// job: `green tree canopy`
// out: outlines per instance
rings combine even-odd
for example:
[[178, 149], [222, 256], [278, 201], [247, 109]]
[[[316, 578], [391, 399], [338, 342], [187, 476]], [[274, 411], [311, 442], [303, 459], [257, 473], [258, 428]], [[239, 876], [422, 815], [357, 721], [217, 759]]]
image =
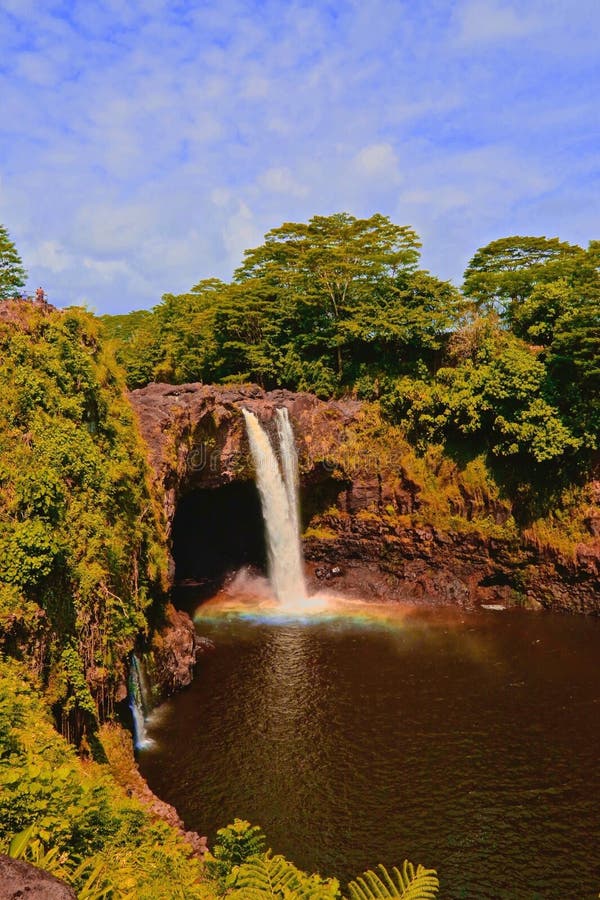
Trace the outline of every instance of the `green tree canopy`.
[[151, 313], [135, 313], [122, 317], [105, 317], [105, 332], [115, 340], [118, 359], [127, 368], [129, 385], [134, 388], [151, 380], [224, 382], [250, 380], [268, 388], [280, 385], [294, 389], [309, 390], [326, 397], [355, 384], [358, 377], [373, 388], [383, 372], [397, 374], [398, 369], [425, 358], [428, 362], [460, 321], [466, 305], [454, 286], [416, 268], [420, 244], [413, 229], [395, 225], [382, 214], [361, 220], [344, 213], [326, 217], [315, 217], [307, 223], [287, 223], [267, 234], [264, 244], [248, 252], [231, 285], [211, 278], [200, 282], [185, 295], [166, 294]]
[[7, 228], [0, 224], [0, 300], [17, 297], [21, 295], [27, 279], [27, 274], [23, 266], [21, 258], [14, 244], [10, 238]]
[[94, 688], [100, 704], [110, 704], [114, 685], [122, 678], [122, 662], [138, 634], [148, 628], [144, 614], [153, 594], [161, 591], [165, 569], [158, 510], [150, 488], [144, 452], [132, 412], [123, 394], [121, 373], [100, 339], [97, 320], [83, 310], [45, 311], [28, 302], [9, 301], [14, 317], [0, 323], [0, 628], [0, 650], [10, 647], [15, 633], [35, 636], [43, 619], [45, 641], [32, 637], [39, 669], [48, 673], [65, 732], [75, 737], [93, 726], [86, 674], [93, 670], [99, 675]]
[[[390, 416], [404, 421], [413, 440], [424, 449], [429, 442], [468, 441], [487, 450], [495, 457], [511, 457], [537, 464], [555, 461], [579, 448], [581, 441], [563, 420], [555, 403], [556, 386], [549, 377], [543, 362], [517, 338], [494, 327], [493, 323], [485, 320], [468, 327], [467, 334], [459, 332], [451, 344], [448, 362], [455, 363], [439, 369], [435, 378], [429, 380], [404, 378], [397, 381], [385, 404]], [[455, 356], [453, 343], [458, 346]]]
[[378, 214], [361, 220], [344, 212], [328, 216], [315, 216], [307, 223], [287, 223], [267, 233], [264, 245], [247, 251], [242, 265], [234, 275], [238, 284], [259, 278], [278, 292], [285, 294], [287, 303], [295, 308], [302, 332], [315, 334], [321, 337], [325, 346], [335, 354], [338, 378], [343, 375], [343, 350], [347, 343], [347, 325], [376, 289], [381, 290], [383, 283], [389, 284], [402, 273], [413, 272], [418, 262], [420, 242], [412, 227], [394, 225], [388, 217]]
[[472, 298], [481, 311], [497, 310], [502, 316], [510, 318], [515, 307], [529, 296], [537, 285], [572, 277], [574, 270], [582, 262], [585, 252], [581, 247], [552, 238], [528, 236], [513, 236], [493, 241], [477, 251], [465, 270], [463, 290], [466, 296]]

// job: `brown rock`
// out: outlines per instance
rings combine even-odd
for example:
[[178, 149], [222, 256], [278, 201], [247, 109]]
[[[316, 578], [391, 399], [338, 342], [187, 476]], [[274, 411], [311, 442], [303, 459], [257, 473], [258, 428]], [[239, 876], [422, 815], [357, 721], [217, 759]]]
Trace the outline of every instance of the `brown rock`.
[[284, 390], [265, 392], [256, 385], [216, 386], [197, 384], [176, 385], [151, 384], [144, 388], [132, 391], [129, 396], [138, 418], [142, 435], [149, 449], [149, 459], [157, 481], [163, 492], [165, 516], [168, 530], [171, 526], [178, 498], [191, 489], [218, 487], [237, 480], [248, 480], [254, 477], [242, 413], [243, 407], [253, 411], [267, 427], [274, 421], [276, 408], [286, 406], [292, 419], [299, 448], [300, 465], [308, 480], [317, 472], [319, 480], [329, 476], [328, 459], [334, 459], [345, 429], [362, 406], [356, 401], [333, 401], [327, 403], [310, 394], [297, 394]]
[[196, 631], [192, 620], [186, 612], [175, 609], [172, 605], [168, 604], [165, 611], [167, 623], [155, 634], [152, 645], [152, 656], [153, 660], [152, 681], [162, 696], [168, 696], [191, 683], [198, 653], [202, 648], [202, 642]]
[[[213, 488], [254, 477], [241, 410], [245, 407], [255, 412], [268, 430], [279, 406], [289, 410], [298, 445], [302, 481], [310, 510], [310, 538], [305, 541], [306, 558], [326, 572], [338, 566], [343, 574], [335, 578], [336, 589], [378, 599], [421, 599], [428, 602], [515, 604], [534, 596], [546, 608], [600, 614], [600, 541], [579, 544], [573, 556], [563, 554], [555, 547], [542, 545], [534, 533], [523, 531], [518, 539], [491, 537], [475, 529], [445, 528], [427, 521], [418, 483], [411, 479], [400, 457], [394, 471], [380, 472], [377, 459], [365, 459], [359, 475], [344, 472], [342, 449], [347, 429], [355, 422], [362, 405], [353, 400], [324, 402], [309, 394], [296, 394], [283, 390], [265, 392], [255, 385], [228, 386], [152, 384], [131, 394], [157, 483], [164, 493], [165, 519], [170, 530], [178, 499], [193, 488]], [[475, 523], [479, 520], [505, 524], [512, 512], [509, 502], [490, 497], [476, 487], [471, 491], [457, 480], [458, 493], [449, 500], [449, 513]], [[173, 675], [173, 686], [188, 683], [194, 652], [187, 627], [179, 622], [172, 638], [165, 639], [164, 656], [180, 657]], [[587, 528], [593, 535], [597, 527], [593, 501]], [[320, 504], [310, 500], [321, 496]], [[333, 505], [336, 514], [326, 512]], [[600, 500], [600, 480], [596, 492]]]
[[76, 900], [76, 895], [73, 889], [58, 879], [43, 870], [20, 860], [13, 859], [0, 853], [0, 899], [5, 900]]

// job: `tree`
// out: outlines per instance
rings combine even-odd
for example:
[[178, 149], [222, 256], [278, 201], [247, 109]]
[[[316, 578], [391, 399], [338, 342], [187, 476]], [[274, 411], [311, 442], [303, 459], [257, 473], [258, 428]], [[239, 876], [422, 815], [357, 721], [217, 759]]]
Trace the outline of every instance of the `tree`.
[[512, 330], [520, 337], [536, 345], [547, 346], [552, 343], [555, 328], [557, 323], [564, 314], [572, 308], [576, 298], [566, 279], [562, 278], [556, 281], [537, 284], [526, 298], [519, 304], [511, 307], [510, 322]]
[[4, 225], [0, 225], [0, 301], [20, 296], [27, 280], [27, 274], [23, 266], [21, 258]]
[[426, 271], [404, 273], [368, 295], [345, 327], [349, 336], [364, 346], [371, 345], [375, 348], [376, 358], [381, 361], [383, 353], [389, 352], [396, 357], [403, 352], [413, 358], [419, 358], [428, 351], [439, 349], [447, 336], [454, 331], [466, 312], [467, 306], [459, 291], [450, 283], [442, 281]]
[[138, 310], [127, 314], [101, 316], [104, 337], [110, 342], [117, 361], [126, 370], [127, 384], [130, 389], [141, 387], [153, 380], [155, 368], [162, 356], [153, 314], [148, 310]]
[[[511, 334], [489, 327], [479, 327], [475, 336], [459, 341], [458, 365], [439, 369], [434, 380], [399, 379], [385, 401], [386, 412], [394, 419], [403, 421], [411, 438], [423, 449], [431, 442], [457, 441], [488, 450], [493, 457], [513, 457], [530, 466], [551, 462], [558, 463], [563, 457], [572, 455], [581, 445], [581, 440], [563, 420], [555, 403], [556, 385], [549, 379], [546, 367], [536, 354]], [[472, 350], [465, 352], [470, 342]]]
[[548, 370], [558, 387], [557, 405], [562, 409], [565, 418], [574, 432], [581, 435], [585, 446], [593, 450], [599, 448], [600, 441], [600, 291], [590, 292], [581, 298], [579, 303], [570, 307], [556, 322], [547, 357]]
[[120, 317], [104, 317], [105, 333], [114, 339], [117, 358], [126, 368], [129, 387], [136, 387], [151, 380], [229, 382], [251, 379], [266, 388], [278, 386], [314, 392], [325, 398], [344, 388], [358, 389], [362, 396], [379, 396], [382, 378], [419, 366], [431, 368], [441, 348], [469, 308], [456, 288], [417, 268], [419, 242], [412, 228], [396, 225], [380, 214], [364, 220], [342, 213], [327, 217], [316, 216], [307, 223], [288, 223], [268, 233], [263, 246], [247, 251], [231, 285], [208, 278], [183, 295], [166, 294], [152, 312], [139, 312]]
[[300, 333], [310, 334], [335, 356], [338, 378], [342, 378], [344, 350], [348, 342], [348, 325], [362, 305], [383, 282], [390, 284], [401, 274], [414, 271], [418, 260], [420, 243], [416, 234], [410, 227], [394, 225], [386, 216], [376, 214], [367, 219], [358, 219], [346, 213], [339, 213], [329, 216], [315, 216], [307, 223], [287, 223], [267, 233], [264, 245], [245, 252], [245, 260], [235, 274], [236, 282], [243, 283], [259, 278], [285, 297], [297, 314]]
[[580, 247], [552, 238], [529, 236], [513, 236], [494, 241], [477, 251], [465, 270], [463, 288], [465, 295], [473, 299], [481, 311], [495, 310], [510, 321], [516, 308], [529, 296], [537, 285], [556, 281], [562, 278], [570, 279], [585, 257], [585, 251]]

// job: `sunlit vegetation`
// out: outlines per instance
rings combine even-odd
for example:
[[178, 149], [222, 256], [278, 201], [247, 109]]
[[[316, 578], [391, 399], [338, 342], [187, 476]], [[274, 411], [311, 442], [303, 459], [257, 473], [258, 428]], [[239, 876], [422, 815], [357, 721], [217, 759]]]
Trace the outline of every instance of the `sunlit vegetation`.
[[[462, 291], [418, 267], [420, 242], [414, 231], [377, 214], [366, 220], [340, 214], [274, 228], [261, 246], [247, 251], [230, 284], [207, 278], [182, 295], [167, 294], [154, 309], [98, 319], [82, 309], [53, 310], [40, 293], [36, 302], [20, 301], [27, 274], [6, 229], [0, 226], [0, 771], [0, 849], [52, 871], [76, 888], [80, 898], [322, 898], [427, 900], [438, 892], [435, 871], [411, 866], [366, 872], [343, 890], [335, 879], [306, 873], [270, 850], [260, 829], [239, 821], [224, 829], [204, 864], [176, 830], [157, 820], [128, 792], [127, 759], [101, 724], [113, 716], [117, 694], [123, 693], [127, 656], [160, 614], [167, 559], [158, 503], [150, 485], [145, 456], [125, 391], [155, 381], [256, 382], [265, 387], [312, 391], [322, 398], [351, 395], [367, 401], [334, 461], [346, 475], [356, 474], [367, 460], [383, 472], [418, 486], [418, 505], [402, 514], [409, 525], [427, 522], [515, 541], [524, 527], [538, 540], [569, 552], [585, 535], [585, 514], [591, 499], [586, 484], [600, 432], [600, 241], [585, 248], [542, 237], [508, 237], [478, 249], [467, 268]], [[312, 524], [308, 537], [326, 541], [336, 537], [334, 508]], [[376, 515], [400, 516], [392, 506]]]
[[418, 267], [420, 242], [414, 231], [377, 214], [366, 220], [342, 214], [281, 225], [267, 234], [263, 246], [248, 250], [231, 283], [203, 280], [185, 295], [166, 295], [152, 311], [103, 318], [105, 333], [112, 339], [131, 388], [152, 380], [222, 382], [254, 380], [266, 388], [278, 386], [311, 391], [325, 398], [350, 393], [367, 400], [379, 401], [389, 421], [401, 424], [412, 444], [423, 454], [431, 444], [443, 444], [450, 451], [488, 454], [499, 475], [523, 466], [541, 481], [576, 478], [597, 448], [600, 419], [600, 243], [593, 240], [587, 249], [544, 237], [513, 237], [495, 241], [477, 251], [467, 268], [462, 292]]
[[0, 224], [0, 301], [21, 296], [26, 283], [27, 275], [20, 256], [14, 243], [11, 239], [7, 229], [4, 225]]
[[166, 560], [156, 503], [150, 492], [144, 454], [124, 392], [121, 372], [101, 344], [98, 322], [83, 310], [53, 311], [15, 300], [2, 303], [6, 318], [0, 318], [0, 636], [3, 650], [29, 661], [30, 668], [40, 674], [63, 733], [78, 743], [84, 739], [92, 746], [98, 719], [111, 711], [116, 685], [124, 679], [123, 663], [137, 636], [148, 630], [146, 614], [153, 597], [160, 596]]
[[[0, 661], [0, 845], [5, 852], [16, 835], [24, 835], [13, 847], [13, 853], [52, 870], [82, 891], [88, 885], [90, 896], [139, 897], [202, 897], [195, 887], [201, 872], [200, 862], [191, 858], [191, 850], [172, 828], [164, 823], [153, 821], [141, 803], [126, 796], [105, 765], [81, 760], [73, 748], [56, 731], [39, 683], [33, 681], [24, 664], [5, 658]], [[165, 887], [172, 880], [181, 885], [181, 894], [165, 893]], [[91, 894], [92, 885], [96, 891], [110, 888], [111, 893]]]

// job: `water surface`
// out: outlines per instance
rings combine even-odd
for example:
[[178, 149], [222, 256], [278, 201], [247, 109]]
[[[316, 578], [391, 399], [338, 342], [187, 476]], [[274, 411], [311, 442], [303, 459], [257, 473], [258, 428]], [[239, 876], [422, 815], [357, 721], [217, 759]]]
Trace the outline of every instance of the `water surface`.
[[263, 826], [271, 846], [302, 867], [345, 880], [380, 861], [390, 866], [407, 858], [438, 869], [444, 898], [543, 900], [596, 897], [600, 888], [600, 825], [598, 751], [600, 744], [599, 621], [514, 611], [468, 613], [452, 611], [370, 610], [357, 606], [341, 615], [288, 619], [262, 611], [244, 615], [200, 608], [198, 630], [214, 641], [215, 649], [202, 657], [194, 684], [162, 707], [150, 731], [157, 744], [140, 755], [141, 769], [155, 792], [176, 806], [188, 827], [214, 838], [216, 829], [238, 816]]

